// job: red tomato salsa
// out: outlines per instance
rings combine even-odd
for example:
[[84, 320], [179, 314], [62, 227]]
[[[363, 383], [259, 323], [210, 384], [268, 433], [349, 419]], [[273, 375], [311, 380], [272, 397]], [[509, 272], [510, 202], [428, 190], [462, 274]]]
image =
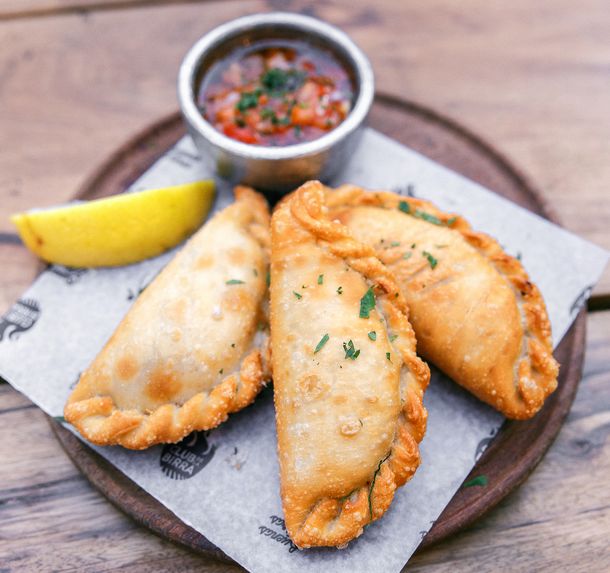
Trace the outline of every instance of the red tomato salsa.
[[235, 52], [213, 66], [203, 79], [198, 96], [198, 104], [205, 119], [219, 131], [234, 139], [245, 143], [266, 146], [284, 146], [314, 140], [339, 125], [346, 117], [352, 107], [353, 87], [347, 72], [331, 53], [302, 42], [285, 40], [281, 44], [270, 42], [255, 44]]

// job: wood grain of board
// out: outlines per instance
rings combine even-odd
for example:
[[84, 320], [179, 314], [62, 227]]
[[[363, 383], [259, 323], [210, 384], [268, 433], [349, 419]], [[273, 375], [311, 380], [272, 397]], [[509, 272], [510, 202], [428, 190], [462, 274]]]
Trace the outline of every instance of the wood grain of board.
[[[589, 573], [610, 570], [608, 538], [610, 530], [610, 508], [607, 485], [610, 472], [610, 356], [607, 351], [610, 340], [610, 311], [589, 314], [587, 355], [583, 380], [568, 420], [547, 455], [529, 479], [486, 517], [464, 532], [416, 556], [406, 569], [406, 573], [567, 571]], [[96, 492], [72, 465], [49, 430], [45, 416], [7, 384], [0, 387], [0, 427], [3, 433], [0, 448], [0, 561], [12, 571], [124, 571], [148, 573], [153, 571], [223, 573], [239, 571], [237, 567], [212, 562], [159, 538], [133, 523]]]
[[[610, 13], [606, 0], [582, 0], [577, 6], [567, 0], [533, 2], [488, 3], [477, 0], [457, 4], [449, 0], [411, 2], [338, 0], [324, 2], [237, 0], [191, 4], [153, 4], [120, 9], [0, 22], [0, 149], [0, 232], [11, 230], [7, 214], [34, 205], [44, 206], [67, 199], [89, 171], [123, 139], [176, 106], [175, 77], [181, 57], [196, 38], [220, 22], [243, 14], [270, 9], [297, 10], [327, 19], [347, 30], [372, 58], [379, 88], [404, 98], [419, 101], [461, 121], [493, 143], [534, 180], [551, 201], [566, 227], [610, 249], [610, 162], [606, 161], [610, 150], [610, 82], [606, 81], [610, 58]], [[610, 270], [606, 271], [595, 293], [610, 295]]]

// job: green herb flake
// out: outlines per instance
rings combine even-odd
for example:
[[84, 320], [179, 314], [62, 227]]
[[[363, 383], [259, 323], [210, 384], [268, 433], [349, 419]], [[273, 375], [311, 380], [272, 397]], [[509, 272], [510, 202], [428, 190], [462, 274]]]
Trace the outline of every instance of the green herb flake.
[[395, 341], [398, 337], [398, 335], [394, 334], [396, 335], [391, 335], [389, 338], [389, 340], [391, 343]]
[[456, 222], [457, 218], [456, 216], [449, 218], [446, 222], [446, 224], [447, 226], [451, 226]]
[[369, 288], [361, 299], [360, 302], [360, 310], [359, 314], [360, 318], [369, 318], [371, 309], [372, 311], [375, 307], [375, 296], [372, 287]]
[[255, 92], [243, 92], [241, 95], [240, 100], [237, 102], [236, 107], [239, 111], [243, 113], [249, 109], [254, 108], [258, 105], [258, 99], [259, 95]]
[[322, 285], [324, 281], [324, 276], [325, 275], [321, 274], [318, 276], [317, 283], [318, 285]]
[[352, 340], [350, 339], [347, 344], [343, 341], [343, 348], [345, 352], [345, 359], [349, 359], [354, 360], [358, 357], [360, 353], [360, 349], [356, 349]]
[[255, 277], [258, 277], [258, 273], [257, 269], [253, 269], [253, 273]]
[[480, 486], [486, 486], [488, 483], [488, 477], [485, 475], [480, 475], [464, 483], [462, 487], [467, 488], [467, 487]]
[[233, 285], [244, 284], [244, 281], [236, 279], [227, 280], [225, 284], [229, 285]]
[[235, 348], [236, 344], [234, 343], [232, 343], [231, 346], [233, 348]]
[[266, 278], [266, 284], [268, 288], [270, 285], [270, 271], [267, 271]]
[[340, 295], [344, 294], [343, 293], [342, 285], [341, 287], [340, 285], [337, 289], [337, 293]]
[[376, 331], [370, 331], [368, 334], [369, 339], [373, 341], [376, 341]]
[[403, 254], [402, 258], [406, 260], [410, 259], [411, 258], [413, 253], [411, 252], [407, 252]]
[[66, 421], [64, 417], [62, 416], [54, 416], [53, 419], [55, 422], [60, 423], [66, 423]]
[[392, 362], [391, 359], [391, 354], [390, 352], [386, 352], [386, 357], [388, 361]]
[[302, 295], [299, 293], [295, 291], [293, 291], [294, 296], [298, 299], [302, 299]]
[[394, 242], [391, 242], [390, 246], [392, 247], [396, 247], [400, 246], [400, 242], [396, 241], [392, 241]]
[[325, 334], [318, 343], [316, 347], [315, 346], [314, 354], [320, 351], [328, 341], [329, 339], [329, 335]]
[[412, 243], [410, 248], [412, 249], [416, 248], [416, 243]]
[[430, 253], [426, 251], [422, 251], [422, 257], [423, 255], [427, 259], [429, 263], [431, 268], [433, 269], [437, 266], [438, 262], [438, 260]]
[[446, 244], [434, 244], [435, 248], [439, 249], [443, 249], [448, 247], [448, 245]]
[[411, 211], [409, 203], [405, 201], [400, 201], [399, 206], [398, 204], [398, 209], [402, 212], [406, 214], [410, 214]]
[[219, 372], [220, 375], [222, 375], [224, 371], [224, 369], [220, 369]]
[[414, 216], [417, 218], [424, 220], [428, 222], [439, 226], [443, 224], [441, 220], [437, 217], [431, 214], [418, 210], [416, 210]]

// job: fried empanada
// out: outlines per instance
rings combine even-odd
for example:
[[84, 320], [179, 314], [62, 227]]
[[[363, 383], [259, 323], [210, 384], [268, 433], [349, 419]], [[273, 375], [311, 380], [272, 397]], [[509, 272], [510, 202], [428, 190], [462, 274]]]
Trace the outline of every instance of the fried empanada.
[[76, 427], [85, 438], [98, 445], [120, 445], [133, 449], [142, 449], [158, 443], [176, 442], [193, 431], [214, 428], [231, 414], [250, 404], [268, 379], [267, 279], [269, 252], [269, 212], [265, 200], [250, 188], [236, 188], [236, 202], [215, 216], [196, 233], [140, 296], [92, 364], [82, 375], [65, 408], [65, 419]]
[[415, 355], [416, 344], [405, 301], [391, 273], [377, 258], [372, 248], [353, 239], [347, 228], [326, 218], [323, 187], [317, 182], [308, 182], [281, 203], [271, 218], [271, 339], [282, 498], [287, 531], [299, 547], [340, 546], [361, 534], [365, 525], [382, 516], [391, 503], [395, 490], [411, 477], [419, 464], [419, 443], [425, 432], [427, 414], [421, 399], [429, 380], [429, 367]]
[[441, 212], [429, 202], [388, 192], [369, 192], [354, 186], [346, 185], [334, 191], [327, 190], [326, 197], [331, 217], [347, 225], [355, 237], [374, 247], [377, 255], [394, 273], [407, 300], [420, 354], [477, 397], [510, 418], [525, 419], [534, 416], [557, 385], [558, 365], [552, 355], [551, 329], [544, 302], [538, 288], [531, 282], [519, 261], [505, 253], [496, 241], [485, 234], [474, 232], [462, 217]]

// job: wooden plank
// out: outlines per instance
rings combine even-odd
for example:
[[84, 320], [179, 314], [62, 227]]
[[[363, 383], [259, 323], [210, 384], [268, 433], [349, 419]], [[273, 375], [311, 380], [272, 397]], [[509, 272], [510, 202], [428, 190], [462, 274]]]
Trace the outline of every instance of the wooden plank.
[[[607, 479], [610, 469], [610, 358], [607, 351], [610, 341], [610, 312], [589, 314], [589, 341], [583, 382], [567, 423], [549, 452], [529, 480], [489, 515], [467, 531], [415, 557], [406, 570], [412, 572], [571, 570], [575, 572], [604, 571], [610, 568], [607, 540], [610, 533], [610, 508], [607, 497]], [[12, 570], [113, 571], [128, 570], [132, 572], [173, 571], [221, 573], [236, 572], [238, 568], [211, 562], [160, 539], [132, 522], [104, 500], [76, 471], [54, 438], [41, 411], [0, 412], [0, 456], [3, 461], [0, 484], [0, 563]], [[25, 403], [25, 399], [5, 385], [0, 388], [0, 399], [4, 401], [7, 395], [14, 394], [15, 403]]]
[[[288, 7], [326, 18], [347, 30], [372, 58], [380, 89], [427, 104], [457, 119], [490, 140], [538, 183], [568, 228], [610, 249], [610, 203], [607, 199], [610, 170], [607, 154], [610, 126], [607, 118], [610, 89], [605, 62], [610, 58], [610, 14], [605, 0], [585, 0], [576, 7], [570, 0], [559, 0], [551, 5], [520, 0], [509, 3], [488, 3], [476, 0], [461, 8], [449, 0], [403, 3], [385, 0], [372, 4], [364, 0], [345, 0], [322, 3], [241, 0], [203, 5], [169, 5], [5, 22], [0, 25], [0, 99], [0, 148], [0, 232], [11, 230], [6, 214], [35, 205], [44, 206], [66, 200], [96, 163], [139, 128], [176, 107], [175, 80], [180, 58], [199, 35], [226, 19], [272, 7]], [[595, 292], [610, 294], [610, 269]]]

